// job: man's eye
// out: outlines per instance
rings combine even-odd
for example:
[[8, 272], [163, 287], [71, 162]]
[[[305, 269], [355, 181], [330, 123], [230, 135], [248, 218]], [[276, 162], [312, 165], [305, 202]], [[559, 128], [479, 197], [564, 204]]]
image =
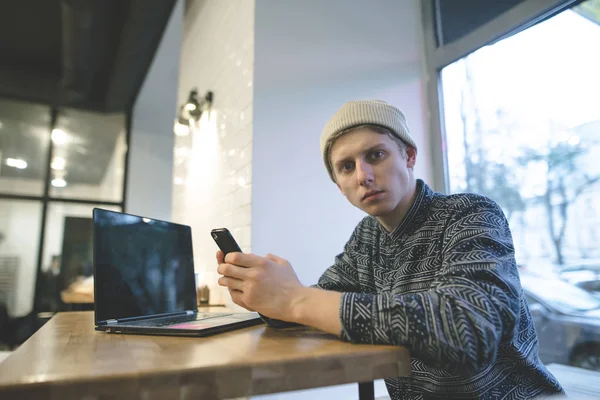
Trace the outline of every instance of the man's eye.
[[384, 154], [384, 152], [382, 151], [375, 151], [371, 153], [371, 157], [373, 160], [377, 160], [383, 158]]
[[353, 168], [353, 164], [348, 162], [349, 163], [344, 163], [340, 166], [340, 170], [343, 172], [348, 172], [352, 170]]

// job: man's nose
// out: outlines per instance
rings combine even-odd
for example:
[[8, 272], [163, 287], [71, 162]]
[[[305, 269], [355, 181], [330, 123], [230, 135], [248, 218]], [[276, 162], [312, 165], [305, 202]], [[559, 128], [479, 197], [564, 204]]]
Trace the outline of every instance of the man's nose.
[[366, 186], [370, 185], [374, 179], [372, 166], [368, 163], [367, 163], [362, 160], [357, 162], [356, 166], [358, 183], [361, 185]]

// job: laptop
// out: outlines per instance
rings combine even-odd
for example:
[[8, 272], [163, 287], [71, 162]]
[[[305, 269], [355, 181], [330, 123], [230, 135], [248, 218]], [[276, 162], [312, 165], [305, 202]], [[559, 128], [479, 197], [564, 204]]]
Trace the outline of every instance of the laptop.
[[191, 227], [184, 225], [97, 208], [93, 208], [93, 261], [95, 329], [113, 333], [192, 336], [205, 336], [263, 323], [258, 313], [198, 312]]

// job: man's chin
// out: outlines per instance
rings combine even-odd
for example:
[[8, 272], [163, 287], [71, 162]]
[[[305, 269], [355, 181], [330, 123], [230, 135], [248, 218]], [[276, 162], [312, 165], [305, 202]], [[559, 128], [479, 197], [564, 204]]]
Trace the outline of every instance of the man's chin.
[[359, 207], [360, 209], [371, 216], [376, 217], [380, 217], [384, 216], [389, 215], [392, 210], [391, 208], [383, 204], [375, 204], [365, 207]]

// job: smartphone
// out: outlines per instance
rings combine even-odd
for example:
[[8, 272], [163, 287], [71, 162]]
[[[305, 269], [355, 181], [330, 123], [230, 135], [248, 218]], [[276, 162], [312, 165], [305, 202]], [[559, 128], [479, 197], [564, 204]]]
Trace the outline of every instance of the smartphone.
[[214, 240], [218, 246], [225, 256], [231, 252], [243, 252], [227, 228], [218, 228], [211, 231], [211, 235]]

